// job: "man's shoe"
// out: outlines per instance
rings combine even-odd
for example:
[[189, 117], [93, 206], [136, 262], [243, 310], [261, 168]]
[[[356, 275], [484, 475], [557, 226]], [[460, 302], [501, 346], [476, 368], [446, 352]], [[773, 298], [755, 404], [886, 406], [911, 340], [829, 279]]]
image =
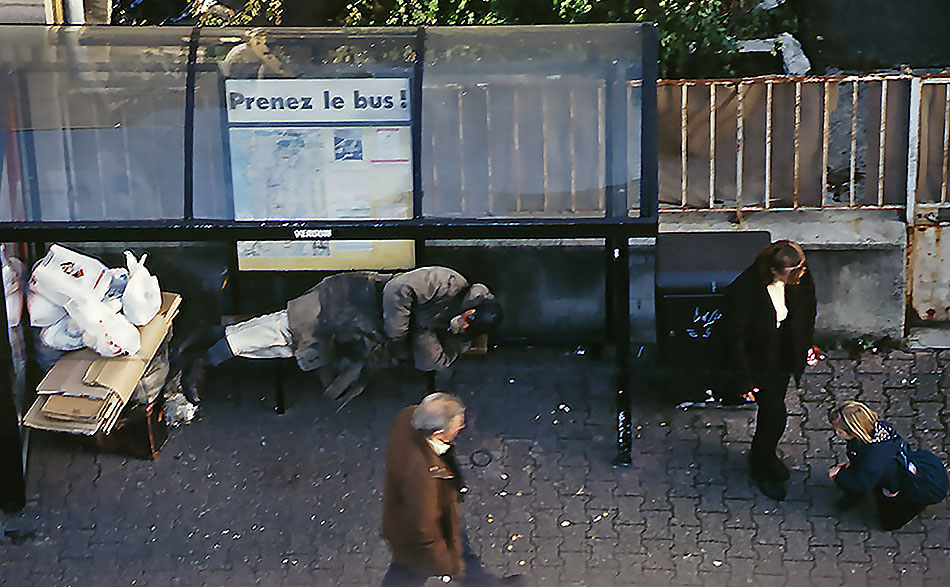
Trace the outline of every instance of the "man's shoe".
[[783, 501], [786, 496], [786, 490], [784, 482], [774, 478], [757, 478], [755, 480], [758, 487], [762, 493], [768, 497], [777, 501]]
[[215, 340], [212, 333], [212, 328], [209, 322], [205, 320], [200, 320], [194, 329], [183, 339], [181, 343], [171, 349], [171, 362], [188, 365], [188, 358], [205, 351]]
[[204, 386], [210, 365], [205, 357], [198, 357], [188, 366], [182, 379], [182, 392], [188, 401], [195, 405], [199, 404], [200, 400], [200, 393]]

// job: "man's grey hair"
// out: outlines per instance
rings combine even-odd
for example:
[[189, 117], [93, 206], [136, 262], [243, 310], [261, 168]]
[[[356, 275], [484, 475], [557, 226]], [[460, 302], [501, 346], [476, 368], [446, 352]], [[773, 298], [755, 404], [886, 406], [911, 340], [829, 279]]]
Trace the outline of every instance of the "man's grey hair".
[[411, 421], [412, 427], [427, 436], [439, 431], [444, 430], [448, 427], [452, 419], [465, 414], [465, 407], [463, 403], [457, 396], [442, 392], [438, 392], [427, 395], [413, 412]]

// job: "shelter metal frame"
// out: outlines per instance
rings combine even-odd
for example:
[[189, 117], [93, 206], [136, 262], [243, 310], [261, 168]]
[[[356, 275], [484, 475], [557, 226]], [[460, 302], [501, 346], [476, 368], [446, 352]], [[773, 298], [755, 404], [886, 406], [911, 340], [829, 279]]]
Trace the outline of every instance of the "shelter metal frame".
[[[258, 221], [193, 218], [193, 117], [196, 63], [196, 51], [200, 35], [196, 30], [191, 36], [186, 84], [185, 159], [182, 219], [166, 220], [33, 221], [0, 222], [0, 242], [48, 243], [53, 242], [158, 242], [266, 240], [378, 240], [413, 239], [419, 251], [428, 239], [458, 240], [467, 239], [542, 239], [599, 238], [605, 241], [605, 323], [609, 341], [615, 346], [616, 455], [612, 463], [623, 466], [631, 463], [632, 438], [630, 385], [631, 381], [629, 238], [656, 236], [658, 231], [657, 180], [657, 124], [655, 91], [642, 92], [642, 108], [639, 216], [631, 216], [626, 204], [625, 178], [613, 177], [612, 164], [607, 164], [607, 192], [605, 216], [594, 218], [439, 218], [422, 216], [421, 154], [421, 111], [412, 112], [414, 218], [405, 220], [284, 220]], [[0, 486], [0, 507], [17, 509], [25, 505], [25, 463], [26, 445], [21, 432], [11, 376], [0, 375], [0, 473], [7, 482]], [[644, 45], [642, 82], [646, 88], [656, 85], [656, 28], [648, 27], [648, 41]], [[0, 370], [12, 366], [12, 354], [7, 336], [0, 336]], [[622, 103], [610, 104], [607, 110], [617, 112], [623, 124], [608, 125], [608, 134], [627, 131]], [[416, 67], [412, 81], [414, 95], [422, 96], [422, 67]], [[5, 304], [0, 304], [0, 332], [8, 329]], [[612, 152], [613, 141], [608, 135], [606, 161], [610, 162], [622, 154]], [[420, 28], [416, 37], [417, 48], [424, 50], [425, 30]], [[421, 109], [421, 99], [413, 102]]]

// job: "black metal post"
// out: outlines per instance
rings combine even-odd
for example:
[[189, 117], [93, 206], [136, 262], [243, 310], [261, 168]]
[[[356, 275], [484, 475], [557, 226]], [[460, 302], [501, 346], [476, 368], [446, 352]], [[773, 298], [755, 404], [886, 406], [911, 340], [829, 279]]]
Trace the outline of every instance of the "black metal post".
[[19, 126], [24, 129], [17, 133], [21, 149], [20, 158], [26, 168], [25, 173], [21, 170], [24, 189], [29, 191], [29, 207], [24, 202], [24, 214], [27, 219], [42, 220], [42, 212], [38, 181], [39, 173], [35, 146], [29, 95], [25, 72], [19, 72], [17, 78], [17, 85], [19, 92], [16, 98], [18, 102], [17, 115], [20, 120]]
[[[628, 240], [630, 235], [623, 231], [612, 231], [606, 240], [607, 268], [605, 278], [607, 333], [615, 349], [616, 369], [615, 396], [617, 416], [617, 453], [613, 461], [613, 465], [622, 466], [631, 464], [631, 408], [629, 384], [630, 316], [629, 291], [629, 253]], [[605, 216], [619, 223], [627, 221], [629, 217], [629, 206], [627, 156], [627, 144], [629, 140], [627, 129], [627, 81], [630, 73], [625, 66], [619, 62], [610, 68], [606, 79], [605, 110], [607, 114], [605, 152], [606, 167], [605, 172], [606, 187]]]
[[[222, 178], [225, 186], [226, 202], [227, 209], [223, 211], [226, 218], [234, 218], [234, 192], [232, 163], [230, 141], [230, 131], [228, 121], [228, 115], [226, 107], [219, 109], [221, 135], [222, 161]], [[217, 76], [218, 90], [220, 96], [226, 96], [225, 76]]]
[[641, 177], [640, 216], [644, 218], [656, 217], [658, 213], [658, 125], [656, 86], [657, 72], [658, 32], [655, 24], [648, 24], [642, 29], [645, 37], [643, 41], [641, 100]]
[[[6, 511], [16, 511], [24, 508], [26, 500], [22, 437], [20, 431], [20, 419], [16, 401], [12, 370], [12, 350], [10, 346], [8, 325], [5, 300], [0, 300], [0, 480], [0, 508]], [[0, 292], [6, 293], [0, 284]]]
[[[413, 219], [421, 219], [423, 215], [423, 188], [421, 155], [422, 151], [423, 76], [424, 70], [426, 32], [424, 27], [418, 27], [415, 38], [415, 60], [413, 67], [412, 87], [410, 92], [411, 106], [412, 175], [413, 195]], [[415, 262], [418, 267], [424, 263], [425, 251], [425, 239], [416, 238], [414, 243], [415, 253]]]
[[194, 149], [194, 118], [196, 77], [195, 68], [197, 57], [197, 51], [200, 34], [200, 27], [196, 26], [192, 30], [189, 40], [189, 47], [185, 90], [184, 133], [183, 174], [184, 178], [183, 193], [183, 218], [188, 219], [194, 218], [194, 188], [193, 183], [194, 163], [193, 159]]
[[[618, 214], [617, 209], [617, 178], [618, 174], [615, 169], [615, 153], [618, 133], [615, 120], [617, 96], [615, 87], [616, 83], [615, 67], [609, 67], [606, 76], [605, 110], [606, 114], [604, 171], [605, 183], [605, 218], [616, 218]], [[614, 298], [615, 278], [612, 259], [614, 247], [612, 239], [608, 237], [605, 241], [605, 331], [609, 343], [615, 343], [615, 323], [617, 319]], [[625, 132], [621, 131], [618, 136], [625, 137]]]
[[614, 244], [612, 239], [608, 238], [605, 242], [604, 254], [605, 266], [605, 331], [608, 342], [612, 345], [616, 340], [616, 332], [615, 325], [617, 321], [617, 309], [615, 305], [615, 296], [616, 278], [613, 268], [613, 258]]
[[631, 464], [632, 438], [632, 421], [629, 359], [630, 349], [630, 324], [629, 253], [628, 238], [624, 236], [612, 240], [612, 253], [611, 262], [614, 279], [614, 302], [618, 318], [614, 326], [617, 369], [615, 386], [616, 392], [617, 426], [617, 453], [613, 461], [615, 466], [623, 466]]
[[[19, 413], [17, 407], [11, 369], [12, 365], [12, 352], [9, 341], [5, 301], [0, 300], [0, 480], [0, 510], [20, 510], [25, 504], [25, 484], [23, 460], [23, 442], [20, 432]], [[4, 168], [6, 154], [5, 149], [6, 143], [4, 139], [7, 130], [6, 115], [12, 90], [11, 86], [7, 86], [0, 99], [0, 171]], [[35, 182], [33, 178], [26, 178], [23, 184], [32, 186]], [[2, 77], [9, 83], [13, 76], [8, 74]], [[5, 289], [0, 284], [0, 291], [5, 295]]]

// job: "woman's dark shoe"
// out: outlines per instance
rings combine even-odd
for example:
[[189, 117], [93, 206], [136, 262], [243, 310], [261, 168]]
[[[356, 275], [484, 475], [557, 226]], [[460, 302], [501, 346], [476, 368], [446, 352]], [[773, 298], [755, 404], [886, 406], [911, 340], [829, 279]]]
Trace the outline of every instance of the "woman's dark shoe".
[[909, 522], [917, 515], [906, 515], [898, 517], [894, 517], [886, 518], [882, 517], [881, 522], [881, 528], [885, 531], [895, 531], [900, 529]]
[[772, 471], [775, 476], [782, 481], [786, 481], [790, 479], [790, 471], [789, 469], [780, 458], [776, 457], [772, 462]]
[[878, 502], [878, 514], [882, 529], [886, 531], [893, 531], [898, 530], [915, 518], [924, 510], [924, 506], [911, 505], [903, 503], [886, 504], [888, 507], [880, 500]]
[[786, 496], [786, 490], [784, 482], [773, 477], [759, 478], [754, 478], [755, 482], [762, 493], [768, 497], [777, 501], [783, 501]]
[[864, 495], [860, 494], [854, 494], [844, 493], [835, 500], [834, 505], [835, 509], [838, 513], [842, 513], [851, 509], [852, 509], [858, 505], [863, 501]]
[[786, 496], [786, 492], [784, 479], [780, 478], [777, 474], [775, 462], [763, 459], [756, 459], [750, 458], [749, 462], [750, 468], [750, 475], [762, 493], [768, 497], [775, 500], [780, 501], [784, 500]]
[[749, 461], [750, 473], [754, 479], [772, 478], [784, 482], [790, 478], [790, 473], [789, 469], [779, 457], [773, 455], [771, 459], [767, 457], [761, 458], [753, 458], [750, 454]]

